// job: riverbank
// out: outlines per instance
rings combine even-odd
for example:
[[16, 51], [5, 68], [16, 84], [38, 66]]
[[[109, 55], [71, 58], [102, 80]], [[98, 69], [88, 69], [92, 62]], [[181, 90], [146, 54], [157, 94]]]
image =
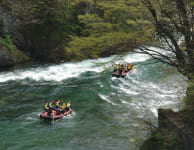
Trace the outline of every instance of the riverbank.
[[185, 101], [185, 105], [184, 109], [176, 113], [171, 110], [167, 110], [161, 109], [158, 110], [158, 128], [153, 131], [150, 136], [144, 143], [141, 147], [140, 150], [187, 150], [193, 150], [194, 148], [194, 115], [193, 117], [194, 111], [194, 84], [193, 80], [189, 81], [188, 82], [188, 86], [186, 96], [184, 100]]

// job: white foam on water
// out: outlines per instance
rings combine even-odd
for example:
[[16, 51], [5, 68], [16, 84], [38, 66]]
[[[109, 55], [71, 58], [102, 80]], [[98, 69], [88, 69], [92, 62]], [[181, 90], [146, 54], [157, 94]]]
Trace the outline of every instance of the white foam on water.
[[128, 55], [124, 57], [124, 61], [132, 63], [142, 62], [147, 60], [150, 59], [151, 59], [151, 57], [145, 54], [139, 54], [135, 53], [137, 54], [128, 54]]
[[[132, 63], [135, 62], [139, 62], [144, 61], [148, 59], [150, 59], [150, 57], [146, 55], [140, 54], [129, 53], [129, 54], [123, 57], [115, 55], [109, 57], [96, 59], [92, 59], [86, 60], [79, 62], [74, 62], [64, 63], [59, 65], [41, 66], [41, 67], [25, 69], [15, 70], [11, 72], [4, 72], [0, 73], [0, 82], [14, 81], [18, 81], [26, 79], [28, 79], [36, 81], [54, 81], [59, 82], [66, 79], [80, 76], [82, 73], [90, 71], [98, 73], [111, 68], [115, 63], [118, 59], [122, 61], [124, 60]], [[113, 81], [116, 78], [112, 78]]]
[[[73, 62], [65, 63], [58, 65], [43, 66], [34, 68], [16, 70], [11, 72], [0, 72], [0, 82], [6, 82], [11, 80], [16, 81], [20, 81], [26, 79], [37, 81], [53, 81], [58, 83], [69, 78], [78, 77], [82, 74], [90, 71], [98, 73], [102, 72], [106, 70], [112, 70], [111, 68], [115, 63], [124, 61], [138, 64], [138, 62], [143, 62], [147, 60], [152, 59], [151, 56], [144, 54], [134, 53], [130, 53], [124, 57], [114, 55], [114, 56], [103, 58], [86, 60], [79, 62]], [[130, 75], [125, 78], [119, 79], [121, 78], [112, 77], [110, 81], [110, 87], [117, 90], [117, 94], [122, 94], [124, 93], [133, 100], [129, 102], [125, 101], [121, 101], [121, 103], [126, 103], [138, 109], [145, 107], [151, 110], [155, 115], [157, 108], [164, 106], [170, 105], [174, 102], [181, 97], [181, 94], [176, 94], [182, 89], [178, 88], [172, 88], [171, 86], [154, 83], [146, 81], [139, 81], [134, 73], [138, 73], [138, 69]], [[118, 105], [107, 95], [99, 94], [100, 97], [107, 102], [113, 105]], [[169, 55], [169, 53], [164, 50], [154, 47], [150, 47], [150, 48], [162, 53], [162, 54]], [[136, 103], [136, 99], [139, 95], [146, 99]], [[174, 86], [180, 87], [182, 85], [177, 83], [178, 84]], [[102, 89], [104, 86], [103, 84], [99, 84]], [[158, 103], [157, 99], [161, 99]], [[119, 84], [116, 86], [114, 83]], [[168, 84], [174, 84], [172, 83], [165, 83]]]
[[131, 89], [133, 88], [126, 88], [125, 86], [121, 85], [120, 86], [120, 90], [121, 90], [127, 94], [130, 95], [138, 95], [138, 92], [134, 91], [134, 90]]
[[81, 62], [71, 63], [66, 63], [58, 65], [52, 65], [47, 67], [43, 66], [44, 67], [31, 68], [27, 70], [16, 70], [12, 72], [4, 72], [0, 74], [0, 82], [5, 82], [11, 80], [20, 80], [29, 79], [37, 81], [41, 80], [50, 81], [58, 81], [58, 82], [68, 78], [77, 77], [81, 74], [85, 72], [91, 71], [96, 72], [101, 72], [105, 70], [108, 66], [104, 66], [103, 63], [109, 62], [112, 58], [113, 57], [110, 57], [106, 58], [102, 58], [94, 60], [86, 60]]
[[[142, 62], [147, 60], [152, 59], [152, 57], [146, 54], [140, 53], [131, 53], [129, 54], [124, 57], [124, 61], [132, 63]], [[153, 50], [157, 52], [152, 52], [150, 51], [151, 54], [156, 54], [154, 53], [159, 52], [164, 55], [169, 55], [171, 52], [164, 50], [160, 48], [154, 47], [146, 47], [149, 48], [151, 50]], [[137, 49], [135, 51], [139, 52], [141, 51]]]
[[102, 100], [104, 100], [109, 103], [113, 105], [118, 105], [116, 104], [109, 99], [108, 96], [102, 95], [103, 94], [98, 94]]

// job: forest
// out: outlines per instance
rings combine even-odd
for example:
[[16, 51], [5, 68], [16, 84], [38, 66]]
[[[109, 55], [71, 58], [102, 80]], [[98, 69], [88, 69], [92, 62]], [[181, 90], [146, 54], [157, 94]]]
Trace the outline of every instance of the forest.
[[[58, 1], [44, 0], [46, 1], [31, 0], [27, 1], [23, 0], [18, 0], [13, 2], [10, 0], [2, 0], [0, 3], [1, 11], [3, 12], [0, 17], [0, 23], [1, 27], [0, 34], [1, 38], [0, 43], [9, 49], [15, 58], [16, 53], [13, 52], [13, 47], [17, 48], [29, 57], [38, 60], [47, 62], [76, 61], [91, 58], [95, 58], [109, 56], [113, 54], [120, 54], [134, 49], [139, 45], [152, 43], [156, 40], [154, 36], [154, 28], [151, 22], [151, 16], [143, 4], [137, 0], [115, 0], [107, 1], [99, 0], [101, 1], [89, 0], [75, 0], [71, 1], [67, 0]], [[7, 26], [5, 25], [12, 21], [12, 25]], [[27, 58], [22, 55], [22, 58]]]

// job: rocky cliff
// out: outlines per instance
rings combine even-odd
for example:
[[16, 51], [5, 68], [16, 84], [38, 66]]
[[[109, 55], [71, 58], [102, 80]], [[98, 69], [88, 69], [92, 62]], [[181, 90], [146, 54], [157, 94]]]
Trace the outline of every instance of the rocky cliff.
[[[158, 122], [158, 128], [153, 132], [152, 133], [150, 138], [144, 142], [144, 143], [141, 148], [141, 150], [188, 150], [194, 150], [194, 137], [193, 126], [188, 125], [184, 120], [186, 117], [182, 115], [186, 112], [183, 111], [179, 112], [176, 113], [169, 109], [159, 109], [158, 112], [158, 117], [159, 115]], [[193, 116], [189, 116], [189, 118], [191, 117]]]

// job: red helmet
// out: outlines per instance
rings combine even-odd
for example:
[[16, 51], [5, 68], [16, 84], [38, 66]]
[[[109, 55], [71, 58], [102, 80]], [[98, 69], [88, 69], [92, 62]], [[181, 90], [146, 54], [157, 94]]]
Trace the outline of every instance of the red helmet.
[[54, 103], [54, 100], [52, 100], [51, 103]]
[[48, 102], [46, 102], [45, 105], [48, 105]]

